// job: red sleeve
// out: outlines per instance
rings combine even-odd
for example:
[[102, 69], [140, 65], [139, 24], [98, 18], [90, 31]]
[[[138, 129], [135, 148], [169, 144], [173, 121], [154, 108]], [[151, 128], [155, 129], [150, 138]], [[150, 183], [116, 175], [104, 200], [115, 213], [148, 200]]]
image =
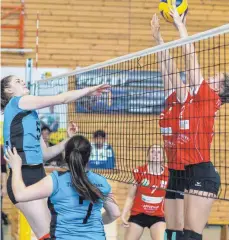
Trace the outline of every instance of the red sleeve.
[[210, 87], [208, 83], [204, 80], [201, 84], [197, 92], [194, 96], [194, 100], [199, 103], [201, 113], [205, 115], [203, 116], [215, 116], [215, 113], [219, 110], [221, 103], [219, 95], [212, 89]]
[[170, 106], [174, 103], [173, 102], [177, 101], [176, 97], [176, 93], [174, 90], [173, 92], [169, 94], [169, 95], [165, 97], [165, 104], [166, 106]]

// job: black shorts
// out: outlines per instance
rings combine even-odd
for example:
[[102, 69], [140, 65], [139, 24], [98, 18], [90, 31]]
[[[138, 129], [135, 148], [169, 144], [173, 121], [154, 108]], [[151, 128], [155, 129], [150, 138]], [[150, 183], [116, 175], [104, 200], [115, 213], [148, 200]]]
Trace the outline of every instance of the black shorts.
[[220, 177], [214, 166], [211, 162], [204, 162], [206, 163], [201, 163], [193, 165], [189, 165], [185, 167], [186, 178], [186, 182], [185, 189], [189, 191], [190, 190], [197, 190], [212, 193], [217, 195], [220, 187]]
[[[23, 165], [22, 168], [22, 177], [25, 185], [28, 186], [29, 186], [36, 183], [45, 177], [46, 175], [43, 165], [44, 164], [40, 164], [38, 165], [32, 165], [34, 166], [28, 165]], [[13, 204], [14, 204], [18, 203], [15, 199], [12, 187], [12, 171], [10, 168], [10, 173], [7, 182], [7, 190], [9, 198]]]
[[131, 215], [128, 221], [131, 222], [132, 222], [144, 228], [146, 227], [150, 228], [150, 227], [158, 222], [165, 222], [165, 221], [164, 217], [160, 217], [147, 215], [143, 213], [135, 215]]
[[185, 183], [186, 180], [185, 175], [185, 171], [183, 170], [179, 170], [169, 169], [169, 180], [167, 189], [165, 198], [168, 199], [184, 199], [184, 195]]

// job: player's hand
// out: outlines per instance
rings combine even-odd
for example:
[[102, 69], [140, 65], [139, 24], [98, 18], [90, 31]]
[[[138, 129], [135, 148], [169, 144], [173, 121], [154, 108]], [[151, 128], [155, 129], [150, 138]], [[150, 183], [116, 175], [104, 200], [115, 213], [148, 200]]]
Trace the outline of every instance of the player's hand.
[[9, 146], [6, 150], [4, 157], [4, 158], [6, 161], [10, 166], [12, 170], [17, 170], [21, 169], [22, 164], [22, 160], [20, 156], [19, 156], [15, 147], [14, 146], [13, 151], [12, 151]]
[[122, 214], [121, 216], [122, 224], [124, 228], [128, 228], [129, 227], [129, 223], [126, 219], [124, 215]]
[[100, 84], [102, 85], [94, 86], [89, 88], [89, 92], [88, 96], [100, 96], [103, 94], [101, 93], [106, 93], [110, 92], [111, 86], [108, 84]]
[[169, 14], [173, 17], [174, 21], [174, 25], [178, 28], [180, 26], [181, 26], [185, 25], [186, 21], [186, 19], [185, 14], [183, 14], [180, 16], [177, 10], [176, 4], [176, 0], [172, 0], [172, 7], [170, 8], [170, 12]]
[[68, 125], [67, 131], [68, 135], [69, 138], [70, 136], [70, 138], [77, 134], [79, 131], [79, 127], [76, 125], [77, 124], [71, 121]]
[[163, 42], [163, 40], [161, 36], [160, 29], [160, 24], [158, 16], [155, 14], [157, 13], [155, 13], [152, 18], [151, 23], [151, 27], [152, 35], [155, 41], [159, 44]]

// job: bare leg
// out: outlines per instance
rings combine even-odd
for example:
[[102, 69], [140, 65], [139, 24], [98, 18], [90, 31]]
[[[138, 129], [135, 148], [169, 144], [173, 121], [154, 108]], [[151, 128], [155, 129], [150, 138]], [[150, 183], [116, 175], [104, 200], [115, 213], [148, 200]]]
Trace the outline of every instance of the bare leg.
[[166, 225], [165, 222], [159, 222], [151, 226], [150, 231], [150, 235], [151, 233], [152, 240], [164, 240], [164, 237]]
[[47, 201], [47, 199], [42, 199], [40, 200], [32, 201], [28, 202], [18, 203], [15, 206], [23, 213], [27, 220], [30, 225], [30, 226], [38, 239], [50, 232], [50, 225], [51, 217], [50, 212], [48, 208]]
[[[215, 200], [216, 199], [204, 197], [203, 196], [210, 196], [208, 192], [202, 192], [194, 190], [190, 190], [189, 192], [194, 194], [198, 194], [200, 196], [194, 195], [185, 194], [185, 221], [184, 228], [188, 230], [191, 230], [197, 233], [202, 234], [209, 217], [212, 205]], [[211, 198], [215, 195], [211, 194]]]
[[165, 210], [166, 228], [169, 229], [174, 230], [183, 231], [184, 225], [184, 200], [182, 199], [165, 199]]
[[125, 238], [123, 239], [128, 240], [139, 240], [141, 237], [143, 233], [144, 230], [145, 229], [137, 224], [130, 222], [129, 225], [130, 225], [127, 229], [125, 234]]

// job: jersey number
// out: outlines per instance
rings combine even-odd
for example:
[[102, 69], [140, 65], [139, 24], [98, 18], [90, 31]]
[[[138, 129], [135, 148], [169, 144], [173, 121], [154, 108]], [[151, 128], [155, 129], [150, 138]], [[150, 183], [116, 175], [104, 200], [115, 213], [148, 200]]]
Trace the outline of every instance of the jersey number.
[[[86, 224], [91, 214], [92, 208], [93, 208], [93, 204], [91, 202], [88, 207], [87, 213], [84, 219], [83, 220], [83, 224]], [[79, 199], [79, 204], [83, 204], [83, 200], [86, 200], [84, 198], [80, 196]]]
[[39, 140], [40, 140], [41, 133], [40, 122], [41, 121], [36, 121], [36, 127], [37, 137], [36, 135], [38, 141]]

